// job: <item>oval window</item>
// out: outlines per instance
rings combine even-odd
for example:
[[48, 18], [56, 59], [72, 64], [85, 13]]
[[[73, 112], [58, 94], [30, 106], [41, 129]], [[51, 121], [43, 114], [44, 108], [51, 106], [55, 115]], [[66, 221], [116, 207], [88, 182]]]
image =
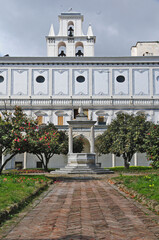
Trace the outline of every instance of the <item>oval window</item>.
[[156, 80], [159, 81], [159, 76], [157, 76]]
[[116, 78], [117, 82], [122, 83], [125, 81], [125, 77], [121, 75], [120, 75]]
[[79, 76], [76, 78], [77, 82], [82, 83], [86, 80], [85, 79], [83, 76]]
[[1, 84], [4, 80], [4, 77], [2, 76], [0, 76], [0, 82]]
[[39, 83], [43, 83], [45, 80], [46, 79], [42, 76], [38, 76], [36, 79], [37, 82]]

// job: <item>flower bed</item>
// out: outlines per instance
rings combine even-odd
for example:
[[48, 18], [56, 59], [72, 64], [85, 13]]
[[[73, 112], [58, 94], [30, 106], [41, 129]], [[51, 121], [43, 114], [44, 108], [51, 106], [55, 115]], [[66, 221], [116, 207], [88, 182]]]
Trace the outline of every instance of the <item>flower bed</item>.
[[41, 173], [45, 173], [45, 170], [41, 169], [22, 169], [16, 170], [18, 169], [12, 169], [14, 170], [10, 170], [9, 173], [14, 174], [24, 174], [35, 173], [36, 174]]

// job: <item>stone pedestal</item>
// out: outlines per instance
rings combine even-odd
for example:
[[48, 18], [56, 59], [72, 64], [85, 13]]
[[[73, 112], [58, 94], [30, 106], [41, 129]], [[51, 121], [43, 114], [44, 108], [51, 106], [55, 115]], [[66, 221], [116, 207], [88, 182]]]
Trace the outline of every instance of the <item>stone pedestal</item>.
[[91, 165], [95, 165], [95, 157], [96, 155], [92, 153], [71, 153], [73, 154], [68, 154], [68, 164], [66, 165], [73, 166], [80, 166], [80, 165], [84, 166]]

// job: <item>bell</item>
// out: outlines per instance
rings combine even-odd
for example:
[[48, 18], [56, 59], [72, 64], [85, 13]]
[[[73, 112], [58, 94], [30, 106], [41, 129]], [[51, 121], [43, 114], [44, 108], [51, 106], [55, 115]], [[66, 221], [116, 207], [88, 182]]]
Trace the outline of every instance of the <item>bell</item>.
[[71, 26], [68, 30], [69, 32], [68, 36], [71, 37], [73, 37], [73, 33], [74, 31], [72, 27]]
[[77, 51], [76, 56], [80, 56], [78, 57], [83, 56], [83, 54], [80, 49], [79, 51], [78, 49], [78, 53]]
[[59, 57], [63, 57], [66, 56], [66, 55], [63, 50], [62, 50], [60, 54], [58, 54]]

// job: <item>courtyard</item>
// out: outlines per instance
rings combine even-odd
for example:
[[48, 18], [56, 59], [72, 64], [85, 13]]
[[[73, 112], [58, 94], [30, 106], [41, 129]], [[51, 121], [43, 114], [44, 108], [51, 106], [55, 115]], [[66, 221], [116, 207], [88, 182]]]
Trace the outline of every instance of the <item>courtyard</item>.
[[81, 176], [77, 175], [72, 175], [60, 178], [60, 180], [51, 185], [47, 191], [42, 194], [38, 200], [36, 199], [28, 209], [21, 212], [16, 219], [12, 221], [12, 224], [6, 227], [5, 231], [1, 231], [0, 239], [5, 239], [54, 239], [59, 240], [66, 239], [73, 240], [77, 239], [94, 240], [102, 239], [115, 240], [138, 240], [142, 239], [147, 240], [154, 240], [159, 238], [159, 226], [158, 228], [159, 217], [137, 202], [135, 200], [128, 197], [112, 184], [110, 184], [108, 180], [111, 176], [98, 175], [85, 175]]

